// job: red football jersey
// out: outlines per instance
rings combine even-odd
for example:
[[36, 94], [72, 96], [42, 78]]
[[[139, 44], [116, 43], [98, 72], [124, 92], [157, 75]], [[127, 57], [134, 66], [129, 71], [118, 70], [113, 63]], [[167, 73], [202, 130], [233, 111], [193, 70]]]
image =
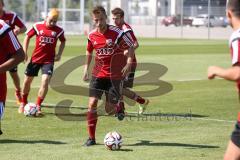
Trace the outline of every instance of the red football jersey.
[[[232, 61], [232, 65], [240, 64], [240, 29], [232, 33], [232, 35], [229, 41], [230, 50]], [[237, 87], [240, 94], [240, 80], [238, 83], [237, 81]]]
[[92, 53], [95, 48], [96, 55], [95, 58], [95, 64], [92, 73], [94, 77], [102, 78], [119, 79], [123, 79], [121, 71], [125, 65], [126, 64], [126, 60], [124, 56], [123, 51], [133, 45], [131, 42], [123, 32], [123, 31], [118, 28], [114, 26], [108, 25], [108, 27], [104, 34], [98, 32], [96, 29], [89, 33], [88, 39], [88, 43], [87, 48], [88, 52]]
[[[123, 31], [131, 41], [133, 44], [137, 41], [137, 39], [132, 29], [129, 24], [125, 23], [124, 23], [121, 28]], [[133, 64], [136, 65], [137, 63], [137, 62], [135, 54], [134, 53]]]
[[39, 22], [34, 24], [32, 28], [27, 32], [27, 36], [31, 37], [36, 36], [35, 47], [34, 51], [33, 52], [32, 57], [31, 59], [33, 63], [44, 64], [53, 63], [54, 61], [55, 54], [55, 50], [57, 43], [58, 38], [61, 42], [62, 42], [66, 40], [64, 35], [64, 31], [61, 27], [57, 26], [51, 27], [47, 27], [45, 21], [41, 22]]
[[4, 20], [11, 28], [13, 31], [17, 25], [18, 28], [26, 27], [25, 26], [23, 22], [20, 17], [15, 14], [17, 13], [11, 12], [6, 12], [5, 10], [3, 14], [0, 18], [0, 19]]
[[[0, 57], [0, 65], [6, 62], [17, 50], [21, 48], [21, 46], [19, 42], [9, 26], [2, 20], [0, 20]], [[6, 73], [1, 73], [0, 76], [0, 101], [4, 102], [6, 99], [7, 86], [6, 81]]]

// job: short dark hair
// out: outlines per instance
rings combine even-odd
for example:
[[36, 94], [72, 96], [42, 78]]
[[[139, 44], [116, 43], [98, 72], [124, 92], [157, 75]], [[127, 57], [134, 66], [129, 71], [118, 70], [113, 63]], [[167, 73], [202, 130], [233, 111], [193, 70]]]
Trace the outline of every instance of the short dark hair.
[[117, 7], [118, 8], [115, 8], [110, 12], [114, 15], [120, 15], [120, 17], [124, 17], [124, 11], [122, 9]]
[[106, 16], [107, 16], [106, 11], [103, 6], [95, 6], [92, 11], [92, 14], [100, 14], [101, 13], [105, 15]]
[[231, 10], [236, 17], [240, 17], [240, 0], [228, 0], [227, 3], [227, 9]]

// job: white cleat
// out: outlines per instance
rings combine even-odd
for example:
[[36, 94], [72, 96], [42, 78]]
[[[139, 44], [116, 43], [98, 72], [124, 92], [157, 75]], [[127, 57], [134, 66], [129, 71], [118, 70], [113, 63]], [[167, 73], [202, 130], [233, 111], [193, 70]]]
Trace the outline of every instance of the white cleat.
[[24, 112], [24, 106], [25, 106], [21, 101], [19, 108], [18, 109], [18, 113], [20, 113], [20, 114]]
[[139, 109], [138, 114], [142, 115], [145, 111], [149, 103], [149, 100], [147, 99], [145, 99], [145, 103], [144, 104], [140, 104], [139, 107]]

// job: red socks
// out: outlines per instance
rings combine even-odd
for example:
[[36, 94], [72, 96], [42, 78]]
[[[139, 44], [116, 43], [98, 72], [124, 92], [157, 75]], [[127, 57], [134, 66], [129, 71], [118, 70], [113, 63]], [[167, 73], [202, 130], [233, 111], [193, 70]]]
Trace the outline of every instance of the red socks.
[[16, 96], [20, 99], [21, 99], [21, 90], [16, 90], [15, 93]]
[[134, 100], [140, 104], [144, 104], [145, 103], [145, 99], [137, 95], [135, 95]]
[[90, 110], [87, 112], [87, 116], [88, 128], [89, 138], [94, 139], [95, 139], [96, 126], [98, 117], [97, 112], [97, 110]]
[[41, 106], [42, 102], [43, 102], [44, 98], [40, 97], [38, 97], [36, 103], [36, 105]]
[[25, 105], [28, 103], [27, 98], [28, 98], [28, 94], [24, 94], [23, 96], [22, 94], [22, 101], [21, 102]]

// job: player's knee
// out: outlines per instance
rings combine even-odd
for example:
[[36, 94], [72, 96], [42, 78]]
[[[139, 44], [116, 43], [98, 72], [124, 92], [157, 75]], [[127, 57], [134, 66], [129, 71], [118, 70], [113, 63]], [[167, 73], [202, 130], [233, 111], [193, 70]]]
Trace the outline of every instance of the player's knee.
[[89, 109], [96, 109], [97, 107], [98, 100], [95, 98], [90, 98], [89, 101]]
[[24, 80], [24, 84], [26, 85], [30, 85], [32, 81], [31, 79], [27, 78]]

